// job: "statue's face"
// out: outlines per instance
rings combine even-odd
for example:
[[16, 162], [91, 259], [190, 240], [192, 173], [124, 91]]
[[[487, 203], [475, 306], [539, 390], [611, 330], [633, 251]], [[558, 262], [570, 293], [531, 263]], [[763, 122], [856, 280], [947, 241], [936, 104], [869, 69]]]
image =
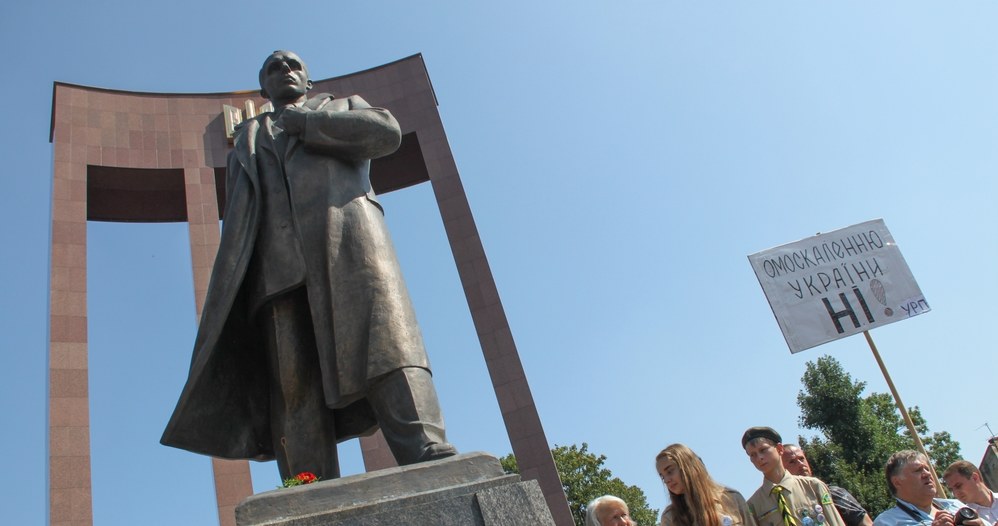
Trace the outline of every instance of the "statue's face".
[[276, 105], [294, 102], [304, 97], [313, 84], [308, 78], [308, 73], [304, 63], [295, 53], [284, 51], [278, 51], [268, 57], [260, 71], [260, 81], [262, 94]]

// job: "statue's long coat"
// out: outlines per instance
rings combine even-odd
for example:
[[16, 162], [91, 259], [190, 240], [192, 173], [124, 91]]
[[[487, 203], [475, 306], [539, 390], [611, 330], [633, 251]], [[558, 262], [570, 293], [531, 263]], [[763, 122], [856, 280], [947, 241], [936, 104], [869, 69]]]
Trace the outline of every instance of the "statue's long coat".
[[250, 313], [267, 299], [305, 284], [314, 325], [326, 403], [336, 410], [338, 440], [370, 432], [376, 423], [364, 397], [369, 380], [402, 367], [428, 367], [425, 351], [399, 265], [369, 179], [370, 160], [394, 152], [400, 144], [400, 126], [387, 110], [371, 107], [357, 95], [342, 100], [323, 95], [306, 101], [306, 128], [283, 147], [275, 142], [272, 114], [267, 113], [244, 122], [238, 130], [228, 162], [226, 202], [221, 239], [197, 335], [188, 379], [161, 443], [222, 458], [273, 458], [269, 410], [269, 388], [266, 358]]

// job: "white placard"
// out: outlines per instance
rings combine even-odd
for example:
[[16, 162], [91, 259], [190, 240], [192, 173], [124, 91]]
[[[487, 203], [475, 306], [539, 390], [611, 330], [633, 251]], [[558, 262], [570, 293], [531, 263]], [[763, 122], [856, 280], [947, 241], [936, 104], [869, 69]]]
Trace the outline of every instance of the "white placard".
[[759, 252], [748, 257], [792, 353], [927, 312], [930, 308], [882, 219], [877, 219]]

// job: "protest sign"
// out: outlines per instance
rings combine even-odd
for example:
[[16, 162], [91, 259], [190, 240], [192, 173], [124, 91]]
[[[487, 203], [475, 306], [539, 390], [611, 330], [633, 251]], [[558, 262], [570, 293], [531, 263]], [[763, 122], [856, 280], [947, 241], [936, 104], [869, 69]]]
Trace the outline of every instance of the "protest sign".
[[929, 307], [883, 220], [877, 219], [759, 252], [748, 257], [792, 353], [927, 312]]

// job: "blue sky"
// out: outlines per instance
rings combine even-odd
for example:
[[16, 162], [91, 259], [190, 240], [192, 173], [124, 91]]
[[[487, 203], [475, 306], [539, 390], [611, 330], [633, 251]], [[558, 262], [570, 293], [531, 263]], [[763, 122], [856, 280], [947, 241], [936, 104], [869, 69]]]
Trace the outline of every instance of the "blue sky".
[[[340, 2], [281, 8], [260, 2], [39, 2], [0, 6], [0, 44], [9, 56], [0, 88], [8, 121], [0, 133], [5, 192], [0, 193], [0, 270], [6, 290], [0, 297], [0, 448], [8, 453], [8, 475], [0, 479], [5, 524], [42, 524], [45, 509], [46, 299], [52, 152], [48, 136], [53, 81], [138, 91], [215, 92], [254, 88], [260, 62], [274, 48], [298, 51], [316, 79], [342, 75], [422, 52], [440, 104], [440, 111], [550, 443], [589, 445], [623, 481], [642, 487], [656, 509], [668, 503], [652, 464], [657, 451], [672, 442], [685, 442], [702, 456], [714, 477], [748, 495], [762, 480], [738, 445], [743, 430], [751, 425], [772, 425], [787, 437], [812, 434], [799, 428], [796, 399], [806, 362], [830, 353], [873, 392], [888, 389], [862, 337], [845, 339], [791, 356], [745, 256], [757, 251], [870, 219], [884, 218], [930, 305], [931, 313], [875, 330], [873, 336], [906, 404], [920, 406], [932, 429], [952, 432], [970, 461], [979, 462], [989, 435], [982, 423], [998, 429], [992, 383], [996, 362], [990, 330], [998, 288], [994, 270], [998, 150], [998, 5], [986, 1], [698, 2]], [[142, 515], [148, 524], [213, 524], [215, 513], [209, 459], [157, 444], [185, 378], [196, 323], [185, 225], [92, 224], [87, 227], [94, 518], [99, 525], [129, 524]], [[430, 189], [425, 184], [382, 199], [430, 352], [451, 440], [461, 449], [505, 455], [510, 449]], [[276, 465], [252, 465], [258, 492], [278, 485]], [[342, 447], [345, 472], [361, 470], [355, 443]]]

